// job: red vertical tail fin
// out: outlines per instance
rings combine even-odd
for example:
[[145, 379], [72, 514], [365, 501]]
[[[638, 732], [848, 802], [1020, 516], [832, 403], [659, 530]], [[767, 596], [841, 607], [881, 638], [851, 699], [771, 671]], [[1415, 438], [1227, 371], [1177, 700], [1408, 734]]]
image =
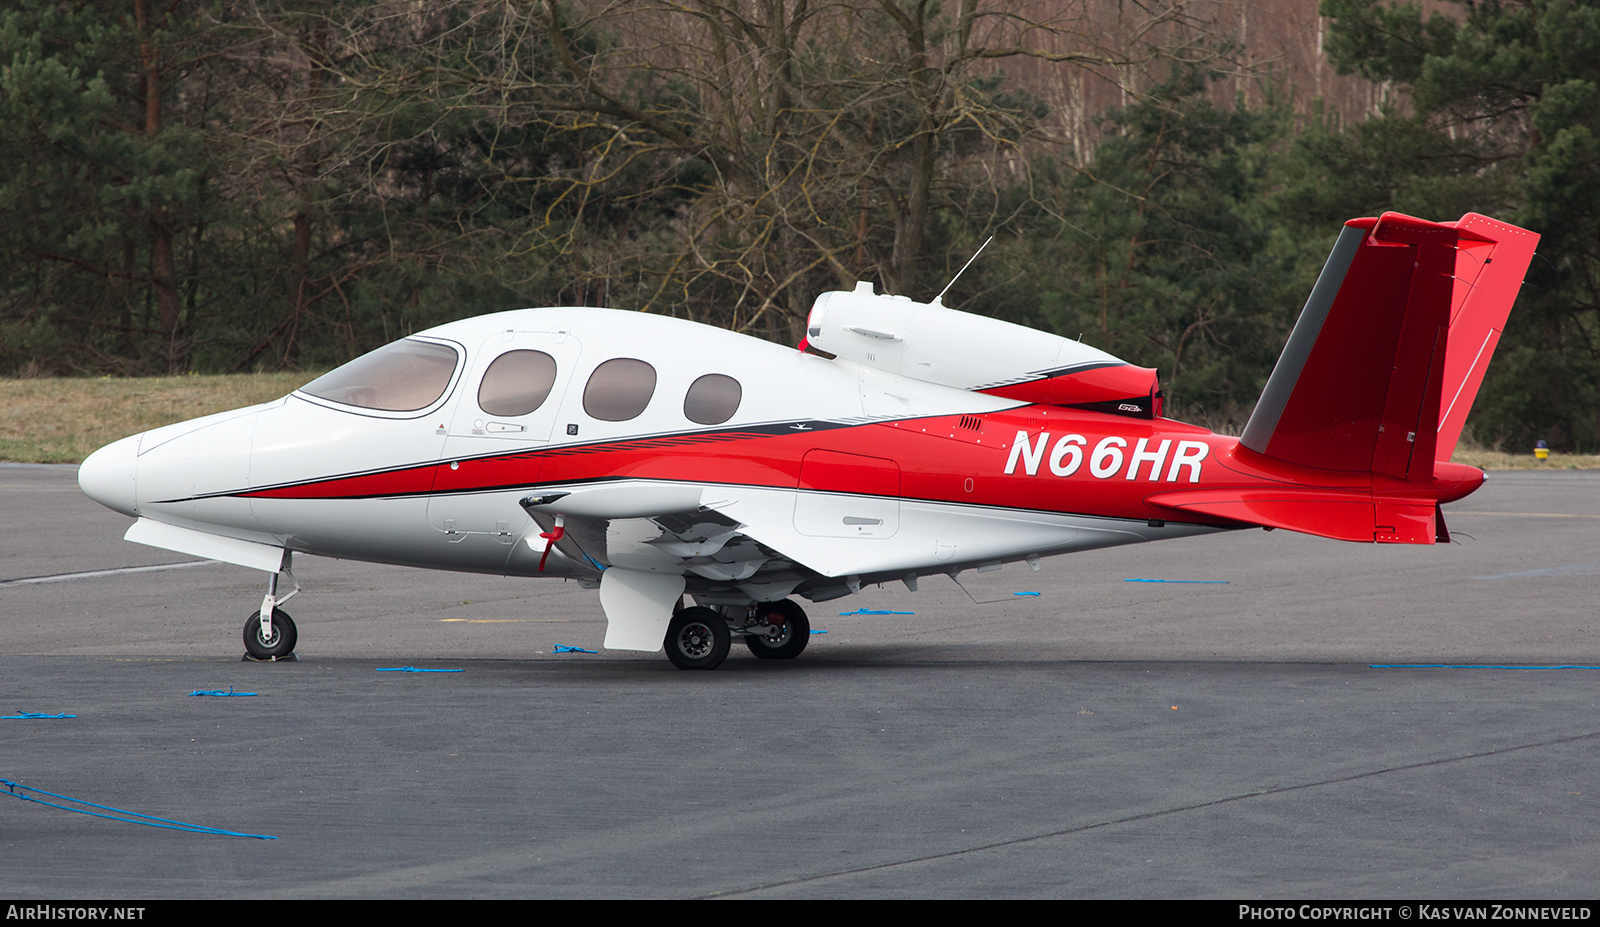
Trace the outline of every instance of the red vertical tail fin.
[[1379, 474], [1415, 483], [1432, 484], [1435, 460], [1448, 460], [1539, 238], [1530, 232], [1472, 213], [1452, 223], [1436, 223], [1388, 212], [1379, 218], [1347, 222], [1240, 439], [1245, 448], [1281, 462], [1322, 469]]

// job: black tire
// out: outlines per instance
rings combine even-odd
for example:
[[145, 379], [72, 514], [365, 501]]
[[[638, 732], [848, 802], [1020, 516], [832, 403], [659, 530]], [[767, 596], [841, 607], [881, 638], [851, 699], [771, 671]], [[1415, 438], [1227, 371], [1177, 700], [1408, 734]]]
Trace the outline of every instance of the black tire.
[[251, 613], [243, 629], [243, 639], [247, 653], [251, 659], [262, 661], [283, 659], [291, 655], [297, 642], [297, 630], [293, 621], [288, 614], [280, 609], [274, 608], [272, 615], [272, 634], [270, 639], [262, 639], [259, 611]]
[[731, 644], [731, 633], [723, 616], [708, 607], [691, 607], [676, 613], [669, 624], [664, 643], [667, 656], [676, 667], [687, 670], [711, 670], [719, 666], [727, 657]]
[[757, 607], [758, 624], [751, 626], [751, 630], [765, 631], [773, 624], [767, 616], [781, 617], [782, 633], [776, 637], [757, 634], [745, 635], [744, 641], [753, 655], [760, 659], [793, 659], [805, 650], [811, 636], [809, 622], [803, 609], [791, 600], [786, 599], [775, 602], [763, 603]]

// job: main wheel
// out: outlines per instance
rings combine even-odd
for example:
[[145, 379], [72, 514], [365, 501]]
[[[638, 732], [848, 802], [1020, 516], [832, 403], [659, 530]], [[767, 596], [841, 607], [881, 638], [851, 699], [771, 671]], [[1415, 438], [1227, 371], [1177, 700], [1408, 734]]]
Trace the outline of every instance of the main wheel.
[[248, 655], [253, 659], [263, 661], [282, 659], [293, 653], [297, 638], [297, 631], [294, 623], [288, 614], [280, 609], [274, 608], [272, 615], [272, 633], [270, 638], [262, 638], [259, 611], [251, 613], [243, 629], [244, 644]]
[[664, 644], [666, 653], [673, 664], [681, 669], [711, 670], [720, 665], [728, 655], [731, 643], [731, 634], [722, 615], [709, 608], [696, 606], [679, 611], [670, 621]]
[[747, 628], [755, 633], [744, 636], [745, 643], [754, 656], [761, 659], [794, 659], [807, 647], [810, 636], [809, 622], [803, 609], [790, 599], [758, 604], [756, 624]]

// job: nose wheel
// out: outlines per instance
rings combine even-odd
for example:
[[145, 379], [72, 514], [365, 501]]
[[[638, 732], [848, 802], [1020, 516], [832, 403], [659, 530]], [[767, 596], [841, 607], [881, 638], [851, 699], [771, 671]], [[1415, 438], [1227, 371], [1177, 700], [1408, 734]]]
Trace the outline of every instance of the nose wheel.
[[[277, 607], [300, 592], [300, 587], [291, 570], [293, 553], [285, 549], [278, 571], [268, 574], [267, 591], [260, 608], [250, 616], [242, 630], [247, 659], [258, 661], [276, 661], [291, 658], [297, 641], [296, 627], [289, 615]], [[280, 581], [285, 577], [293, 587], [288, 593], [279, 595]]]
[[274, 608], [271, 615], [271, 627], [270, 636], [263, 636], [260, 613], [252, 612], [244, 625], [243, 636], [246, 651], [250, 659], [258, 661], [276, 661], [292, 656], [297, 639], [296, 627], [288, 614], [280, 609]]

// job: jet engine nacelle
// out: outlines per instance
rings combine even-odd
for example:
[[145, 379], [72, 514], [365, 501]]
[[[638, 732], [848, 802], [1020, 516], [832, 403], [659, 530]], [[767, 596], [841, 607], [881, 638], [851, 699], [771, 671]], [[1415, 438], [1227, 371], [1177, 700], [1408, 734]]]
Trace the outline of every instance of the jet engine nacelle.
[[1136, 367], [1094, 347], [1026, 327], [933, 304], [920, 303], [903, 296], [875, 295], [871, 283], [861, 282], [854, 291], [825, 292], [816, 299], [808, 320], [806, 344], [846, 360], [917, 380], [1029, 402], [1079, 407], [1149, 419], [1160, 414], [1160, 391], [1156, 369]]

